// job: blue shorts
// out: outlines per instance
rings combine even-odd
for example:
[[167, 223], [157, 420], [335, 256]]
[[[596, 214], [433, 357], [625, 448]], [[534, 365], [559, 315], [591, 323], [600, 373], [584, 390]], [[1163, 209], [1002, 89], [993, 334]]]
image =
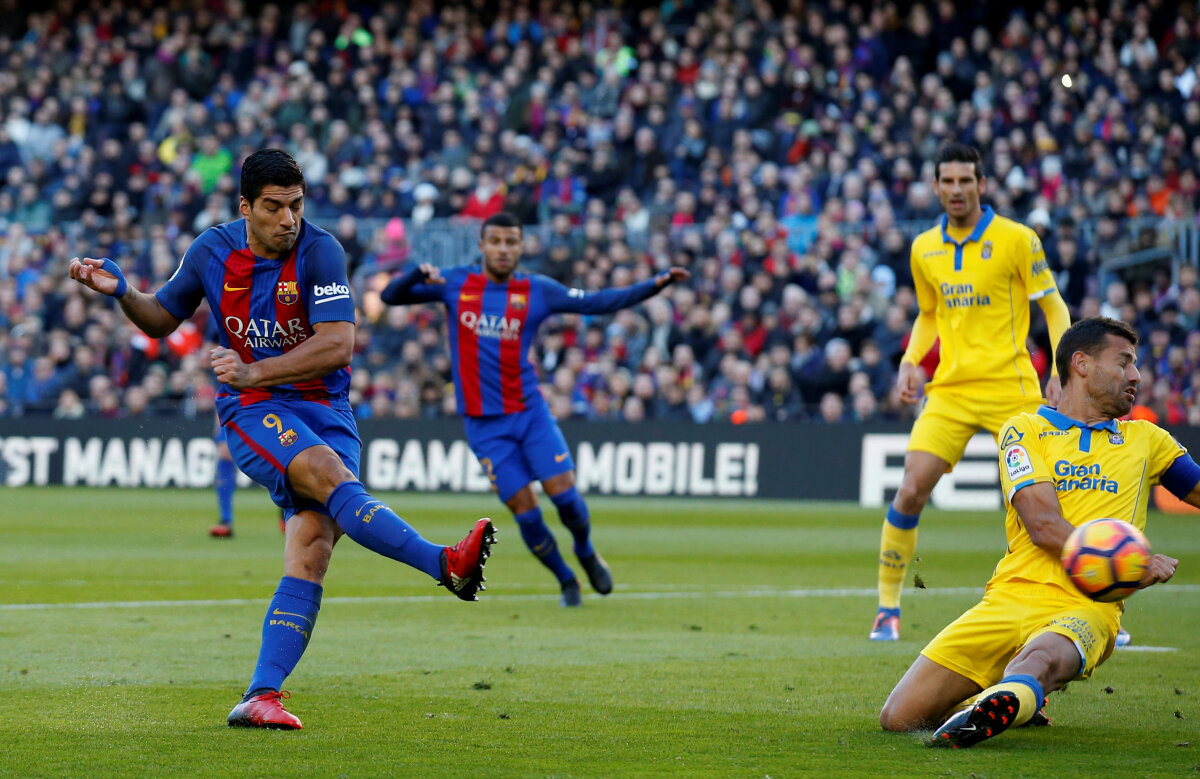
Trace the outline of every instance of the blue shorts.
[[574, 470], [575, 466], [564, 436], [546, 404], [542, 402], [518, 413], [477, 417], [464, 416], [465, 428], [468, 442], [502, 501], [506, 502], [524, 487], [534, 481], [543, 481], [559, 474]]
[[299, 453], [313, 446], [326, 445], [338, 454], [344, 464], [358, 478], [362, 444], [352, 411], [335, 409], [316, 403], [292, 400], [286, 404], [274, 401], [261, 401], [235, 411], [223, 425], [234, 462], [241, 471], [269, 490], [274, 503], [284, 510], [284, 517], [288, 518], [301, 510], [312, 509], [328, 515], [324, 506], [316, 501], [299, 497], [292, 490], [286, 476], [286, 468]]

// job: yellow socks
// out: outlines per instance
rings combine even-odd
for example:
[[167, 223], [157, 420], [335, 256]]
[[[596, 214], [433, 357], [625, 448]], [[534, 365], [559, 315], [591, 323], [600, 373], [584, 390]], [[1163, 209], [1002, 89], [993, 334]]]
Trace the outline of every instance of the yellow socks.
[[907, 567], [914, 555], [917, 541], [917, 525], [920, 515], [908, 515], [900, 513], [890, 506], [882, 530], [879, 563], [878, 587], [880, 608], [894, 609], [898, 610]]

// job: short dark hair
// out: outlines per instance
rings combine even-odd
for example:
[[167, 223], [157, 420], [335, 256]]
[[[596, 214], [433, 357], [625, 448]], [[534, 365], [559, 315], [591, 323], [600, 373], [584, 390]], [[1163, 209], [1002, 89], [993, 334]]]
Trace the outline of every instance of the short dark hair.
[[302, 172], [296, 160], [288, 153], [280, 149], [269, 148], [259, 150], [249, 155], [243, 163], [240, 184], [240, 195], [252, 204], [259, 197], [266, 186], [292, 187], [299, 186], [306, 192], [306, 183]]
[[489, 217], [482, 223], [480, 236], [481, 240], [489, 226], [494, 226], [504, 228], [508, 228], [515, 227], [521, 230], [523, 235], [523, 227], [519, 219], [512, 212], [502, 211]]
[[1069, 382], [1070, 376], [1069, 370], [1072, 357], [1076, 352], [1082, 352], [1090, 356], [1095, 356], [1105, 347], [1108, 334], [1123, 338], [1136, 348], [1140, 340], [1137, 331], [1129, 325], [1121, 321], [1106, 317], [1097, 316], [1080, 320], [1067, 329], [1058, 343], [1055, 358], [1055, 362], [1061, 382], [1064, 386]]
[[935, 179], [940, 179], [940, 167], [942, 163], [963, 162], [972, 164], [977, 180], [983, 179], [983, 158], [979, 150], [972, 146], [953, 141], [949, 141], [940, 145], [935, 162]]

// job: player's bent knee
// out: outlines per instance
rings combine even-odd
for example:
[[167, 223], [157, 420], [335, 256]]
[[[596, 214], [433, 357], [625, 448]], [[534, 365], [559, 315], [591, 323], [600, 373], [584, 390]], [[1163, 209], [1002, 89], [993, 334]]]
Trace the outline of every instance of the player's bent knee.
[[526, 485], [514, 495], [505, 502], [505, 503], [515, 515], [523, 514], [532, 510], [537, 507], [538, 503], [536, 494], [531, 485]]
[[1020, 674], [1032, 676], [1047, 690], [1054, 689], [1078, 675], [1081, 670], [1081, 659], [1078, 650], [1070, 639], [1055, 633], [1047, 633], [1039, 636], [1022, 650], [1009, 664], [1005, 670], [1005, 675]]
[[304, 497], [324, 502], [337, 486], [347, 481], [352, 481], [356, 478], [333, 450], [325, 446], [315, 446], [299, 454], [288, 467], [288, 479], [296, 493]]
[[879, 720], [882, 730], [890, 732], [903, 732], [913, 729], [909, 724], [910, 718], [906, 718], [902, 717], [898, 707], [889, 699], [882, 708], [879, 715]]
[[575, 471], [568, 471], [548, 478], [542, 482], [545, 492], [552, 497], [556, 496], [566, 491], [575, 486]]
[[[917, 513], [928, 501], [933, 490], [937, 483], [937, 478], [930, 479], [925, 475], [918, 472], [907, 471], [896, 493], [895, 502], [906, 513]], [[905, 510], [905, 506], [916, 509], [913, 511]]]

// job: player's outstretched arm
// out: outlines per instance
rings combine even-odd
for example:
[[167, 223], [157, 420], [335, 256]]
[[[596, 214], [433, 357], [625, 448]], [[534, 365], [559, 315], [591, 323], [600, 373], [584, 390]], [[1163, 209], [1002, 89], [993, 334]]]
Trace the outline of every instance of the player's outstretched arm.
[[689, 280], [691, 275], [689, 270], [679, 266], [672, 266], [666, 271], [661, 272], [654, 277], [655, 283], [660, 290], [673, 283], [679, 283]]
[[1011, 501], [1034, 544], [1053, 556], [1057, 561], [1061, 556], [1063, 547], [1074, 527], [1063, 518], [1053, 482], [1039, 482], [1023, 487], [1013, 494]]
[[234, 350], [219, 347], [211, 351], [212, 366], [218, 381], [238, 389], [294, 384], [319, 379], [350, 364], [353, 354], [355, 323], [348, 321], [317, 322], [313, 325], [314, 335], [287, 353], [246, 364]]
[[387, 304], [396, 305], [425, 302], [438, 299], [439, 295], [430, 290], [421, 290], [420, 285], [444, 285], [446, 281], [437, 267], [429, 263], [423, 263], [409, 271], [394, 277], [380, 294], [381, 299]]
[[672, 283], [682, 282], [690, 278], [690, 272], [685, 268], [674, 266], [665, 271], [661, 271], [652, 278], [627, 287], [591, 292], [585, 292], [579, 289], [569, 289], [546, 277], [538, 277], [542, 285], [548, 308], [552, 313], [563, 312], [587, 314], [609, 314], [636, 304], [653, 296]]
[[90, 289], [116, 298], [122, 309], [131, 322], [148, 335], [155, 338], [170, 335], [183, 321], [166, 310], [155, 296], [143, 293], [128, 285], [122, 271], [116, 263], [106, 258], [86, 258], [72, 258], [69, 265], [69, 276]]

